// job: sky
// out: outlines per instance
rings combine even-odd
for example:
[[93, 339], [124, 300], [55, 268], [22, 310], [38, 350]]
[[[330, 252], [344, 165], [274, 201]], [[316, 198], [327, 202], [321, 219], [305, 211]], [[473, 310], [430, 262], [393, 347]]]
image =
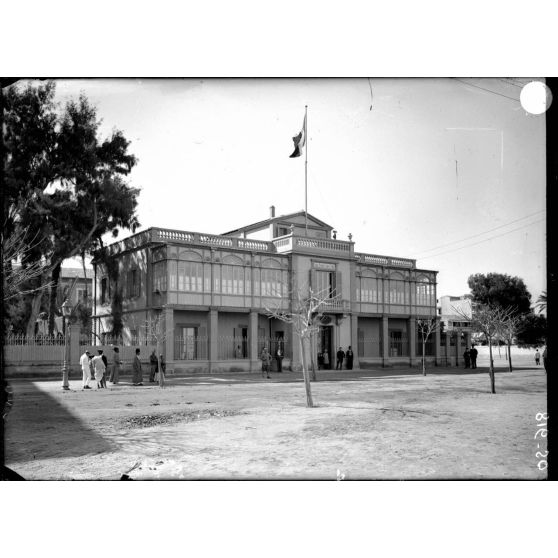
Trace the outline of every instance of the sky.
[[83, 92], [97, 108], [103, 137], [115, 128], [123, 131], [139, 161], [128, 178], [130, 184], [141, 189], [138, 212], [141, 228], [158, 227], [218, 234], [267, 218], [272, 204], [279, 216], [304, 209], [304, 157], [292, 159], [293, 137], [301, 130], [306, 104], [308, 109], [308, 212], [336, 228], [340, 240], [352, 235], [358, 252], [416, 259], [418, 268], [438, 271], [438, 296], [468, 294], [467, 278], [474, 273], [499, 272], [523, 278], [534, 302], [546, 287], [546, 223], [545, 116], [526, 113], [519, 102], [521, 87], [531, 78], [312, 79], [96, 79], [57, 80], [57, 99], [61, 104]]

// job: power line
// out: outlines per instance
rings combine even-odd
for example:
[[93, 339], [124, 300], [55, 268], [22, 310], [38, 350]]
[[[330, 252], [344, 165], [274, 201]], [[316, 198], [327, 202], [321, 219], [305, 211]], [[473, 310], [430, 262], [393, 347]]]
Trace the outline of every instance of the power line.
[[472, 247], [506, 235], [511, 233], [544, 221], [544, 219], [540, 219], [538, 220], [527, 224], [498, 235], [480, 241], [475, 243], [444, 252], [436, 254], [429, 256], [418, 258], [416, 259], [427, 259], [436, 257], [447, 254], [453, 252]]
[[471, 87], [475, 87], [484, 91], [510, 99], [516, 102], [519, 102], [519, 100], [515, 98], [499, 93], [496, 92], [489, 89], [484, 88], [477, 85], [466, 82], [458, 78], [451, 78], [453, 79]]
[[525, 86], [523, 85], [519, 85], [519, 84], [512, 81], [509, 81], [503, 78], [498, 78], [499, 80], [500, 81], [507, 84], [512, 85], [514, 86], [522, 89]]
[[436, 247], [419, 252], [416, 254], [421, 254], [429, 252], [455, 244], [480, 236], [508, 226], [512, 224], [545, 212], [545, 210], [541, 210], [536, 212], [514, 220], [499, 226], [465, 238], [440, 245]]

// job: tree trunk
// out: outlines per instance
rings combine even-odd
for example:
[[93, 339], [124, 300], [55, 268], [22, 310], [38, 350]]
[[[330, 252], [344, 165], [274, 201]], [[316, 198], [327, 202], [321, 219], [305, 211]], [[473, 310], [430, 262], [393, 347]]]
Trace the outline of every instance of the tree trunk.
[[423, 338], [422, 347], [422, 368], [423, 376], [426, 376], [425, 357], [425, 341]]
[[508, 364], [509, 372], [512, 372], [512, 368], [511, 349], [511, 340], [508, 340], [507, 348], [508, 360]]
[[51, 337], [54, 333], [54, 329], [56, 312], [57, 304], [57, 294], [59, 282], [61, 271], [61, 263], [59, 263], [52, 269], [52, 283], [50, 287], [49, 311], [48, 332]]
[[490, 361], [489, 368], [489, 372], [491, 387], [491, 393], [494, 394], [496, 393], [495, 388], [495, 377], [493, 361], [493, 357], [491, 340], [489, 338], [488, 342], [489, 346], [489, 357]]
[[314, 341], [312, 333], [309, 340], [310, 342], [310, 350], [311, 372], [311, 381], [316, 381], [317, 379], [315, 363], [314, 354]]
[[161, 356], [161, 342], [159, 338], [157, 338], [156, 343], [157, 359], [158, 363], [159, 379], [159, 387], [164, 387], [165, 380], [164, 379], [164, 375], [162, 370], [161, 361], [160, 354]]
[[88, 299], [87, 278], [86, 268], [85, 261], [85, 252], [82, 252], [81, 255], [83, 272], [84, 274], [84, 301], [87, 306]]
[[306, 361], [304, 344], [304, 340], [302, 336], [299, 337], [300, 344], [301, 358], [303, 371], [303, 375], [306, 393], [307, 403], [307, 407], [313, 408], [313, 403], [311, 391], [311, 387], [309, 379], [306, 365]]
[[31, 303], [31, 309], [29, 318], [28, 318], [26, 334], [30, 337], [35, 334], [35, 327], [38, 316], [41, 310], [41, 305], [44, 291], [40, 289], [46, 282], [46, 274], [41, 274], [39, 277], [39, 290], [33, 293], [33, 297]]

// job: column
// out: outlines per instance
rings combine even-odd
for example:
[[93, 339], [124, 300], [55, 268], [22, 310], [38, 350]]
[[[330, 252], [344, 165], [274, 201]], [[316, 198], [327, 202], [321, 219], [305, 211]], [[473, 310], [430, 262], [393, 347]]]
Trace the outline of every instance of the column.
[[174, 312], [173, 308], [165, 307], [163, 311], [164, 318], [164, 324], [165, 340], [164, 344], [165, 350], [165, 361], [167, 365], [174, 364]]
[[[74, 368], [79, 368], [80, 350], [81, 325], [77, 324], [73, 325], [70, 330], [70, 324], [68, 324], [68, 330], [70, 346], [70, 360], [68, 364], [69, 370], [70, 371]], [[72, 366], [77, 365], [79, 366]]]
[[450, 354], [451, 346], [452, 345], [450, 345], [452, 332], [447, 330], [446, 331], [445, 341], [446, 353], [446, 363], [449, 367], [453, 364], [451, 359], [452, 355]]
[[434, 333], [435, 351], [435, 361], [436, 365], [440, 365], [441, 363], [441, 323], [439, 317], [436, 320], [437, 325]]
[[218, 353], [218, 311], [215, 309], [210, 309], [208, 315], [208, 332], [209, 354], [209, 361], [208, 365], [210, 373], [217, 369]]
[[465, 343], [466, 347], [471, 348], [471, 333], [470, 331], [466, 331], [465, 334]]
[[416, 363], [416, 351], [417, 353], [416, 344], [416, 318], [411, 316], [408, 320], [407, 325], [408, 344], [409, 350], [409, 363], [412, 368]]
[[457, 329], [456, 334], [456, 366], [459, 366], [459, 360], [462, 354], [461, 337], [462, 330], [461, 329]]
[[382, 316], [382, 349], [383, 367], [390, 367], [389, 354], [389, 349], [390, 345], [389, 341], [388, 316]]
[[351, 344], [354, 356], [353, 361], [353, 369], [360, 369], [358, 357], [358, 317], [356, 314], [352, 314], [350, 318], [351, 336]]
[[250, 370], [255, 372], [257, 371], [261, 371], [261, 367], [258, 352], [258, 311], [251, 310], [249, 314], [249, 348]]

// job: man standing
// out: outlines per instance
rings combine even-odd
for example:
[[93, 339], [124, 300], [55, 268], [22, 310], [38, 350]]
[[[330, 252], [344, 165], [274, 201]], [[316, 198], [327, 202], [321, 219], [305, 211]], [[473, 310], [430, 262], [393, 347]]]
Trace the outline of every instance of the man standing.
[[472, 370], [477, 368], [476, 361], [478, 353], [478, 352], [474, 345], [473, 345], [471, 349], [470, 350], [470, 360]]
[[85, 353], [81, 356], [80, 360], [80, 364], [82, 369], [83, 377], [83, 389], [92, 389], [89, 385], [91, 379], [90, 364], [90, 355], [89, 351], [85, 351]]
[[266, 377], [264, 376], [267, 375], [267, 378], [270, 379], [269, 372], [270, 372], [271, 356], [267, 349], [267, 347], [264, 347], [261, 354], [262, 366], [262, 377]]
[[282, 350], [280, 346], [279, 345], [276, 352], [277, 370], [278, 372], [282, 372], [282, 366], [283, 354]]
[[113, 365], [109, 381], [114, 384], [118, 384], [119, 380], [120, 367], [122, 363], [120, 359], [119, 350], [118, 346], [113, 348], [114, 353], [113, 358]]
[[464, 361], [464, 368], [470, 368], [470, 360], [471, 352], [468, 347], [466, 347], [463, 355]]
[[97, 383], [97, 389], [100, 389], [107, 386], [104, 383], [104, 376], [106, 369], [103, 359], [103, 351], [98, 349], [98, 355], [92, 358], [92, 362], [95, 373], [95, 379]]
[[154, 348], [150, 356], [150, 371], [149, 382], [151, 383], [155, 382], [155, 377], [158, 371], [158, 362], [155, 350]]
[[353, 368], [353, 364], [354, 354], [350, 345], [346, 353], [346, 365], [348, 370], [352, 370]]
[[140, 358], [140, 349], [136, 347], [135, 355], [132, 366], [132, 381], [134, 386], [143, 386], [142, 379], [142, 366]]
[[537, 347], [534, 357], [535, 357], [535, 361], [537, 367], [538, 366], [540, 365], [540, 353]]
[[343, 347], [339, 347], [339, 351], [338, 349], [336, 356], [337, 356], [336, 370], [341, 370], [342, 368], [343, 361], [345, 357], [345, 353], [342, 348]]

